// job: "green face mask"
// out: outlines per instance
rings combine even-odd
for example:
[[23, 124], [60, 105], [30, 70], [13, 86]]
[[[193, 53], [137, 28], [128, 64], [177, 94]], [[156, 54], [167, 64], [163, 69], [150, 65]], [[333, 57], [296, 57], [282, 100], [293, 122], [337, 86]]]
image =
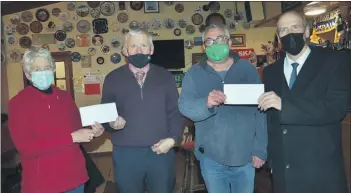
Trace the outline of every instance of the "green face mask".
[[222, 61], [228, 57], [229, 53], [229, 48], [228, 44], [215, 44], [206, 48], [206, 54], [209, 59], [216, 62]]

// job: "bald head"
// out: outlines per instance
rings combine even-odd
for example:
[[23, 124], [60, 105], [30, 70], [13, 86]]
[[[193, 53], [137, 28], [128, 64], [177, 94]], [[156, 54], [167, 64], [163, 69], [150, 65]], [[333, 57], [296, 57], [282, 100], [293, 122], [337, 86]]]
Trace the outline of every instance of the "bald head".
[[[309, 30], [308, 28], [306, 19], [301, 15], [298, 13], [294, 11], [289, 11], [291, 12], [287, 12], [282, 15], [277, 22], [277, 33], [279, 37], [282, 37], [288, 34], [293, 33], [305, 33], [305, 35], [306, 39], [309, 35]], [[306, 33], [308, 30], [308, 34]]]

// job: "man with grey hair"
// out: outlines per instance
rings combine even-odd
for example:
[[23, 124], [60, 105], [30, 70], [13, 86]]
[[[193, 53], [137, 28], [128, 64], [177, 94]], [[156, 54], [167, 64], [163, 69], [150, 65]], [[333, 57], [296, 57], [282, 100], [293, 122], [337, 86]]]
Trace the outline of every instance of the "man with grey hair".
[[229, 48], [231, 44], [229, 30], [222, 26], [210, 25], [205, 31], [203, 35], [204, 43], [203, 47], [209, 60], [195, 65], [190, 68], [183, 79], [182, 90], [178, 103], [181, 113], [185, 116], [194, 121], [196, 134], [195, 145], [195, 155], [200, 162], [201, 172], [206, 184], [207, 188], [210, 193], [252, 193], [254, 189], [254, 184], [255, 168], [260, 168], [264, 163], [266, 159], [267, 136], [265, 115], [257, 110], [256, 106], [240, 106], [224, 105], [226, 98], [223, 89], [223, 84], [260, 84], [260, 78], [255, 68], [248, 60], [241, 60], [235, 61], [229, 54]]
[[117, 106], [119, 117], [116, 121], [102, 126], [108, 131], [112, 132], [114, 174], [116, 187], [118, 193], [144, 193], [144, 183], [149, 193], [172, 193], [175, 180], [175, 153], [172, 148], [181, 137], [183, 129], [184, 120], [179, 111], [177, 106], [178, 92], [173, 75], [164, 68], [149, 63], [150, 58], [153, 53], [153, 46], [152, 39], [147, 32], [140, 30], [131, 30], [125, 37], [125, 42], [122, 53], [127, 57], [128, 64], [114, 70], [107, 75], [104, 82], [102, 94], [102, 103], [107, 103], [114, 102]]
[[267, 112], [268, 120], [269, 140], [268, 153], [269, 157], [268, 161], [270, 168], [272, 168], [274, 192], [281, 193], [348, 193], [342, 152], [341, 123], [349, 107], [351, 97], [350, 56], [346, 53], [320, 48], [309, 48], [307, 41], [310, 35], [310, 31], [306, 21], [301, 15], [295, 12], [287, 12], [280, 17], [277, 23], [277, 35], [286, 54], [273, 64], [266, 67], [263, 74], [266, 92], [259, 98], [259, 108]]

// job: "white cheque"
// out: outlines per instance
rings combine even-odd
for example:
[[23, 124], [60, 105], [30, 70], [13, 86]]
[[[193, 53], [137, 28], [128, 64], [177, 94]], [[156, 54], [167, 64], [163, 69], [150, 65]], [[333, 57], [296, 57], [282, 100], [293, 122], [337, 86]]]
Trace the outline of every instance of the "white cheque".
[[79, 108], [81, 119], [83, 127], [92, 125], [96, 122], [103, 123], [112, 122], [110, 121], [115, 121], [118, 116], [117, 108], [115, 103], [108, 103], [104, 104], [101, 104], [88, 106], [82, 107]]
[[226, 96], [226, 103], [224, 104], [235, 105], [257, 105], [258, 103], [258, 99], [264, 92], [264, 84], [224, 84], [224, 93]]

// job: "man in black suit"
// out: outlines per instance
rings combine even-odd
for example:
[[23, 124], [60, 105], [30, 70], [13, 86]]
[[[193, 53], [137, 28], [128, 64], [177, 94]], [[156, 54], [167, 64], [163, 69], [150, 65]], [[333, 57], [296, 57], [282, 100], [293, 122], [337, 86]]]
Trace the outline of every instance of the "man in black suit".
[[269, 142], [268, 147], [268, 162], [272, 168], [274, 192], [281, 193], [344, 193], [348, 192], [342, 152], [341, 121], [344, 117], [349, 106], [351, 89], [350, 67], [351, 63], [349, 54], [321, 48], [309, 48], [307, 42], [310, 32], [305, 19], [295, 12], [288, 12], [281, 16], [277, 23], [277, 34], [286, 54], [273, 64], [265, 68], [263, 77], [266, 91], [259, 99], [259, 108], [267, 113]]

